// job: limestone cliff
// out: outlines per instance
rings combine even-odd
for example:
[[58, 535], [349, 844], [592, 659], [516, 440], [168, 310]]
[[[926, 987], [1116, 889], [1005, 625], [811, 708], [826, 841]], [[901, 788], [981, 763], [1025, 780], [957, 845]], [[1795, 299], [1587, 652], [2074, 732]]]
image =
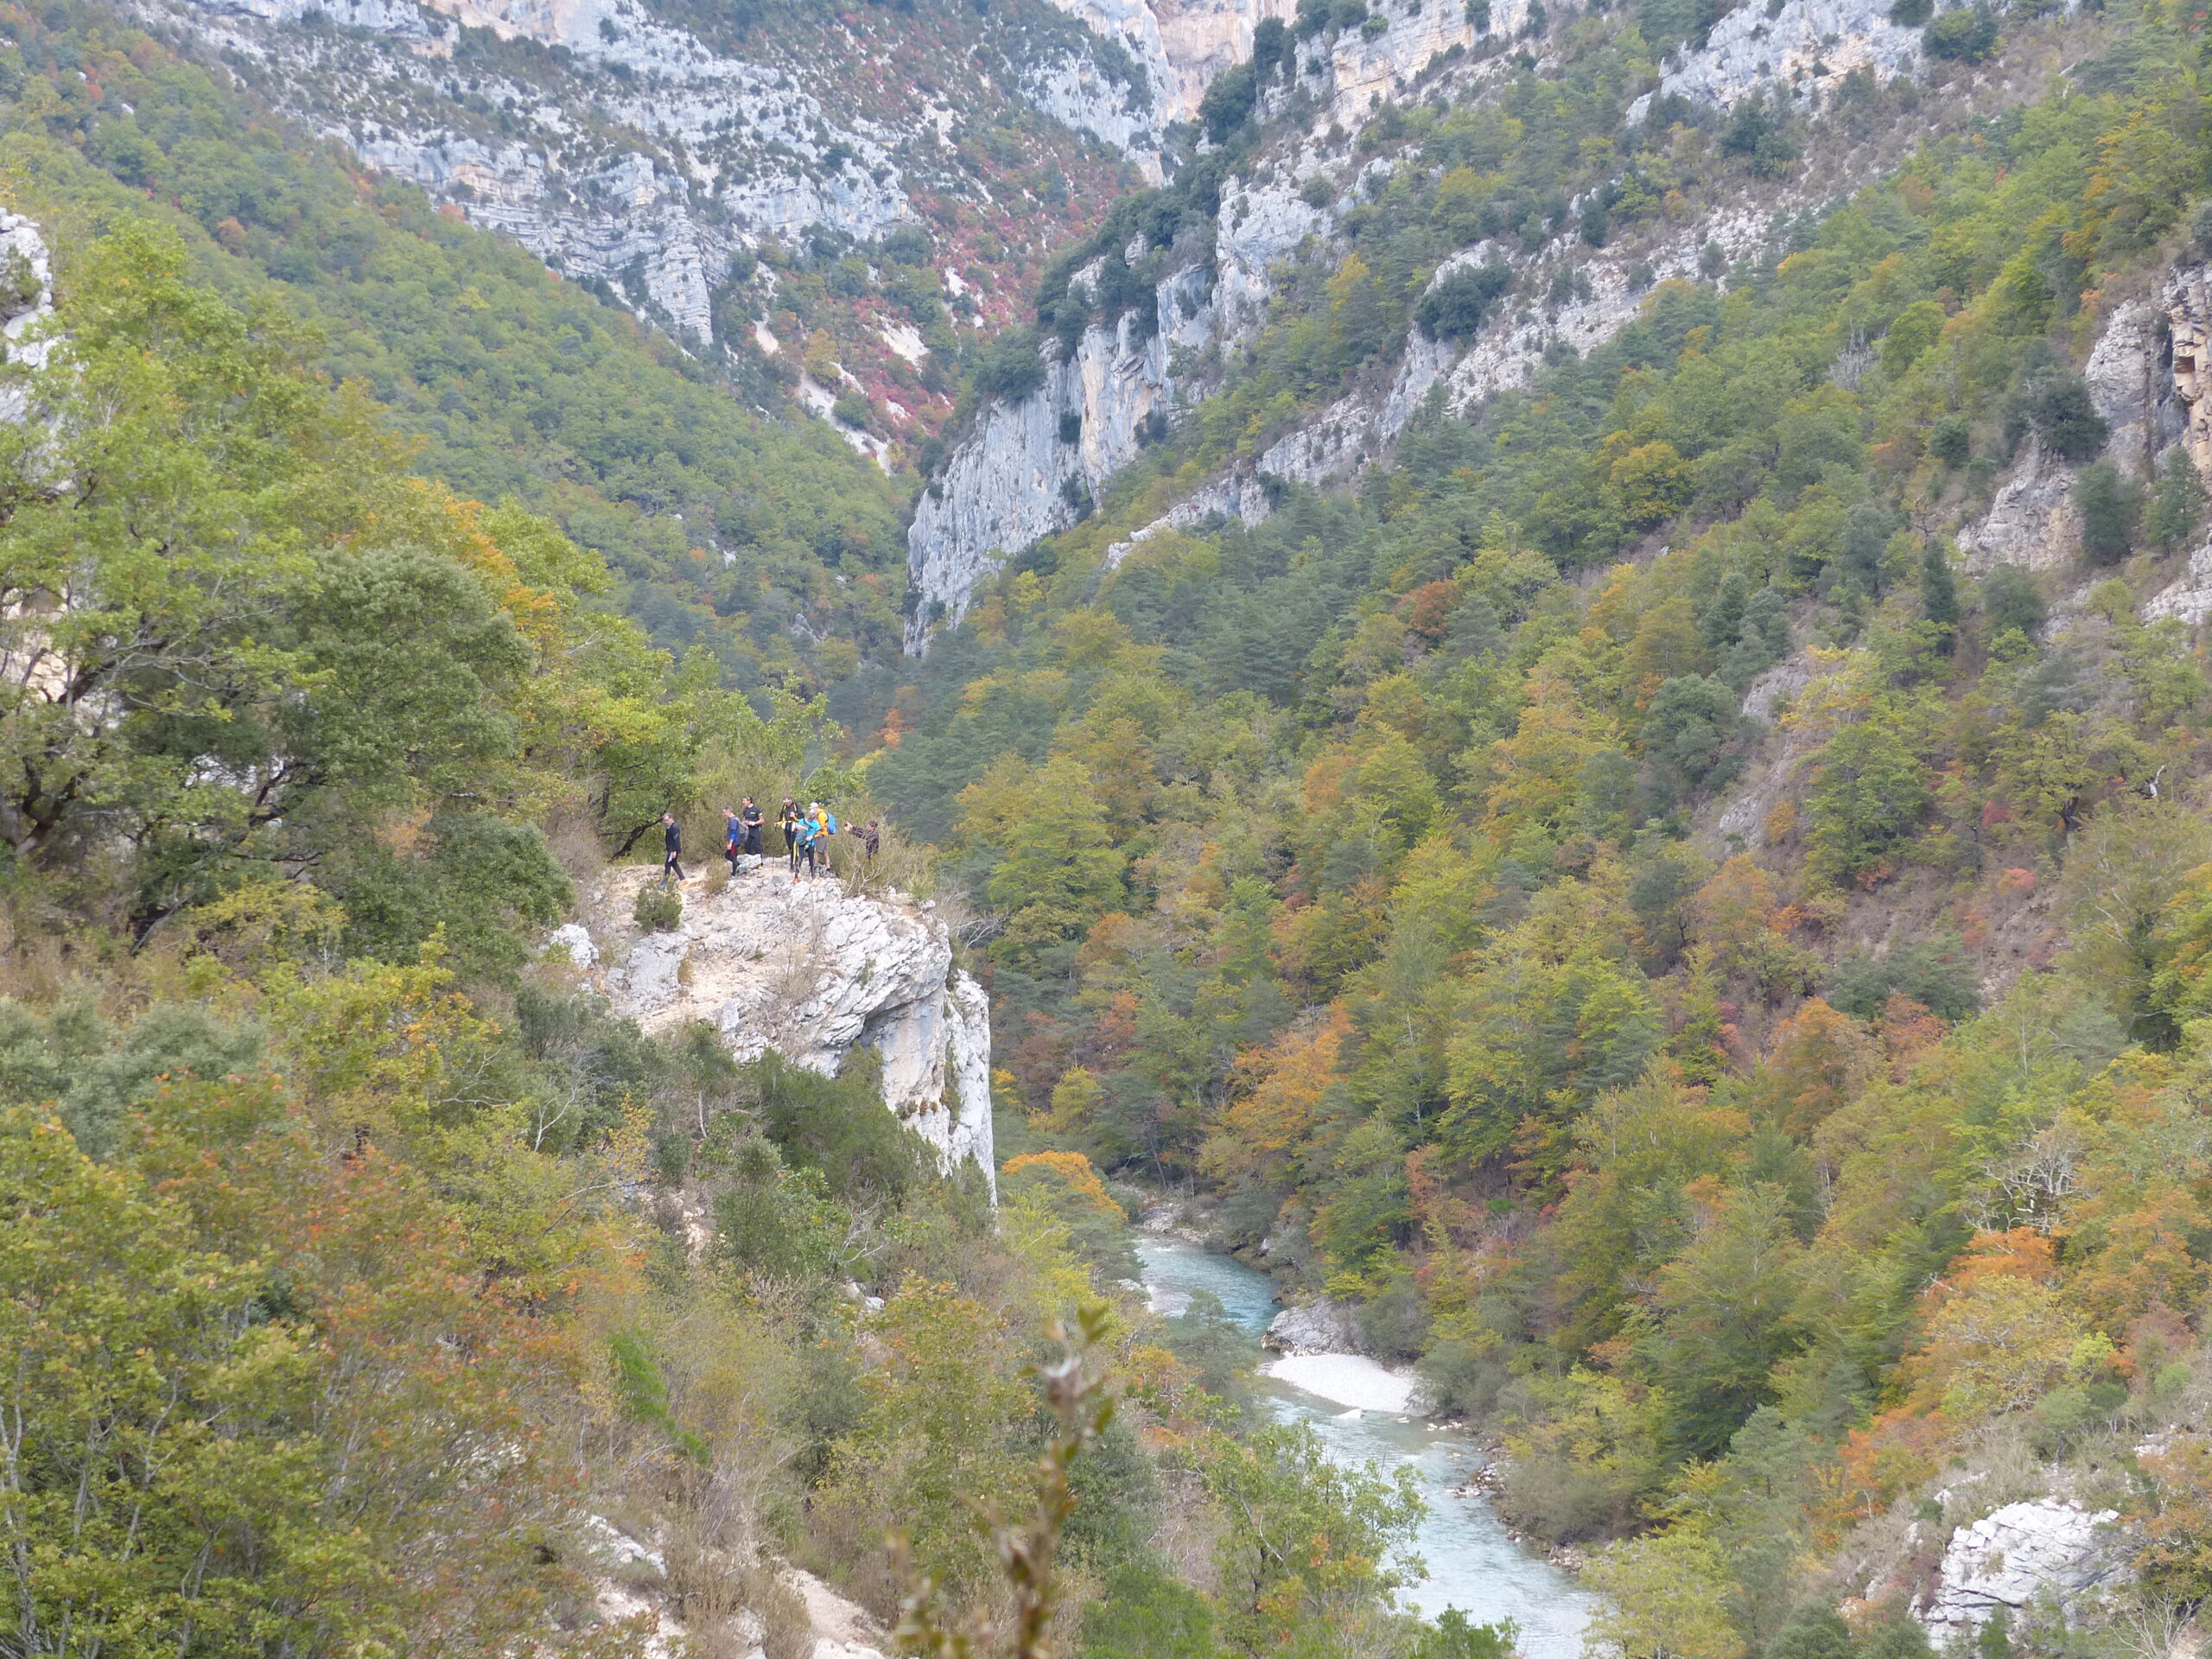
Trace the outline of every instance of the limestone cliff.
[[[2203, 343], [2212, 334], [2212, 269], [2191, 266], [2171, 273], [2155, 302], [2146, 297], [2122, 301], [2105, 320], [2082, 372], [2094, 406], [2109, 434], [2101, 454], [2133, 480], [2145, 482], [2177, 444], [2183, 445], [2202, 472], [2212, 460], [2212, 411], [2202, 408]], [[1982, 518], [1961, 530], [1958, 540], [1970, 571], [1980, 574], [2007, 563], [2042, 572], [2069, 568], [2080, 556], [2081, 522], [2072, 498], [2082, 466], [2053, 454], [2031, 435], [2022, 442]], [[2192, 625], [2212, 614], [2212, 543], [2198, 550], [2180, 577], [2145, 605], [2149, 618], [2175, 616]]]
[[1254, 29], [1262, 18], [1294, 16], [1296, 0], [1052, 0], [1099, 34], [1120, 37], [1147, 70], [1160, 122], [1189, 120], [1194, 116], [1207, 86], [1217, 73], [1250, 55]]
[[[909, 537], [908, 652], [920, 653], [934, 629], [963, 615], [976, 585], [1040, 537], [1071, 525], [1108, 478], [1206, 386], [1177, 385], [1177, 348], [1193, 357], [1217, 337], [1234, 345], [1262, 321], [1273, 293], [1268, 274], [1311, 237], [1328, 234], [1335, 215], [1311, 205], [1295, 186], [1319, 166], [1311, 156], [1287, 168], [1287, 179], [1235, 181], [1223, 189], [1210, 263], [1178, 269], [1159, 284], [1154, 327], [1137, 330], [1128, 315], [1113, 330], [1090, 329], [1065, 362], [1049, 360], [1046, 385], [1026, 397], [987, 407], [919, 502]], [[1462, 54], [1480, 38], [1461, 0], [1421, 0], [1378, 16], [1383, 27], [1312, 36], [1299, 47], [1298, 80], [1317, 111], [1316, 128], [1335, 122], [1356, 134], [1383, 99], [1402, 95], [1458, 48]], [[1070, 1], [1070, 10], [1138, 38], [1172, 22], [1195, 40], [1236, 37], [1249, 54], [1250, 29], [1261, 17], [1287, 14], [1274, 0], [1224, 0], [1216, 8], [1121, 7], [1116, 0]], [[1370, 416], [1262, 457], [1259, 472], [1299, 480], [1337, 476], [1358, 453]], [[1249, 477], [1219, 480], [1205, 497], [1204, 510], [1264, 513], [1263, 495]], [[1491, 9], [1494, 29], [1516, 29], [1527, 13], [1526, 0], [1502, 0]], [[1186, 60], [1211, 75], [1230, 60], [1201, 54]]]
[[[1470, 260], [1499, 257], [1516, 272], [1513, 296], [1471, 340], [1435, 340], [1411, 330], [1389, 385], [1351, 392], [1110, 550], [1109, 563], [1158, 532], [1230, 513], [1256, 520], [1281, 484], [1344, 485], [1381, 456], [1430, 397], [1463, 416], [1500, 391], [1523, 385], [1562, 351], [1589, 352], [1627, 326], [1656, 282], [1698, 279], [1717, 253], [1725, 266], [1764, 254], [1789, 216], [1831, 194], [1844, 176], [1833, 168], [1756, 203], [1714, 200], [1617, 246], [1590, 250], [1569, 225], [1542, 247], [1466, 249], [1442, 263], [1436, 280]], [[1504, 42], [1529, 37], [1535, 17], [1524, 0], [1494, 0], [1481, 31], [1459, 0], [1419, 0], [1373, 10], [1369, 28], [1330, 30], [1300, 41], [1294, 82], [1269, 92], [1270, 111], [1300, 111], [1299, 125], [1222, 189], [1209, 270], [1171, 277], [1179, 295], [1204, 295], [1195, 311], [1161, 295], [1161, 334], [1232, 348], [1249, 343], [1270, 315], [1285, 263], [1306, 256], [1332, 263], [1347, 245], [1339, 226], [1381, 157], [1343, 177], [1363, 127], [1386, 105], [1414, 95], [1455, 103], [1478, 102], [1511, 73]], [[908, 651], [920, 652], [936, 626], [963, 615], [975, 587], [1038, 538], [1065, 527], [1135, 448], [1114, 437], [1157, 414], [1170, 422], [1212, 387], [1199, 374], [1171, 378], [1166, 359], [1096, 335], [1031, 398], [986, 410], [920, 503], [910, 534]], [[1659, 91], [1721, 107], [1779, 84], [1816, 103], [1856, 69], [1891, 77], [1918, 63], [1919, 35], [1895, 25], [1878, 0], [1782, 0], [1729, 13], [1702, 45], [1671, 54]], [[1160, 0], [1058, 0], [1093, 24], [1136, 42], [1174, 107], [1176, 68], [1248, 34], [1273, 0], [1235, 0], [1176, 9]], [[1080, 447], [1060, 441], [1062, 417], [1080, 416], [1086, 435]]]
[[1192, 265], [1160, 283], [1152, 318], [1125, 313], [1111, 329], [1091, 327], [1064, 362], [1046, 346], [1045, 384], [1028, 397], [992, 404], [920, 499], [909, 535], [909, 583], [913, 602], [906, 629], [906, 650], [918, 655], [936, 626], [958, 621], [976, 584], [1012, 554], [1075, 522], [1088, 499], [1157, 431], [1173, 409], [1175, 353], [1202, 347], [1210, 334], [1212, 311], [1204, 269]]
[[[772, 240], [796, 247], [817, 232], [865, 244], [924, 217], [916, 203], [961, 203], [973, 214], [1048, 227], [1017, 179], [1040, 162], [1060, 172], [1082, 148], [1067, 132], [1019, 153], [976, 149], [971, 133], [1025, 120], [1040, 138], [1033, 111], [1131, 153], [1157, 174], [1158, 119], [1141, 73], [1118, 46], [1102, 42], [1045, 5], [889, 11], [849, 21], [826, 9], [775, 10], [770, 22], [639, 0], [139, 0], [149, 24], [188, 35], [294, 118], [346, 144], [371, 167], [412, 182], [479, 224], [514, 238], [567, 276], [594, 282], [696, 351], [715, 341], [717, 296], [734, 282], [751, 284], [738, 303], [747, 324], [772, 308], [778, 276], [739, 257]], [[972, 248], [943, 246], [938, 264], [950, 295]]]
[[1740, 5], [1715, 22], [1703, 45], [1671, 54], [1659, 87], [1631, 105], [1630, 120], [1642, 120], [1654, 97], [1678, 95], [1726, 109], [1745, 97], [1779, 85], [1815, 99], [1834, 89], [1846, 75], [1863, 70], [1885, 80], [1912, 70], [1920, 60], [1920, 31], [1892, 22], [1888, 0], [1782, 0], [1778, 5]]
[[687, 887], [681, 923], [670, 931], [643, 931], [631, 918], [638, 891], [658, 874], [644, 867], [611, 870], [589, 894], [581, 918], [553, 937], [619, 1014], [656, 1033], [703, 1020], [715, 1027], [734, 1056], [749, 1061], [768, 1049], [825, 1075], [836, 1075], [855, 1047], [865, 1043], [881, 1057], [884, 1103], [932, 1145], [947, 1170], [973, 1160], [989, 1178], [995, 1168], [989, 1095], [990, 1038], [988, 1003], [980, 984], [954, 964], [951, 933], [930, 904], [849, 893], [836, 879], [793, 884], [779, 861], [748, 869], [716, 892], [700, 880]]

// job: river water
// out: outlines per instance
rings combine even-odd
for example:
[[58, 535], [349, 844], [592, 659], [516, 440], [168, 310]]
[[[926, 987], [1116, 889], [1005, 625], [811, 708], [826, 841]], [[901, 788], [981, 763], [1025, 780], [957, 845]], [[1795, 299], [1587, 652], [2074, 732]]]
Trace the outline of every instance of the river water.
[[[1485, 1500], [1453, 1495], [1484, 1464], [1484, 1455], [1467, 1435], [1386, 1413], [1353, 1411], [1277, 1379], [1262, 1377], [1260, 1385], [1280, 1418], [1311, 1423], [1331, 1458], [1342, 1462], [1376, 1462], [1386, 1473], [1409, 1467], [1430, 1509], [1413, 1546], [1427, 1565], [1429, 1576], [1402, 1593], [1401, 1602], [1432, 1618], [1449, 1605], [1478, 1623], [1514, 1622], [1524, 1659], [1577, 1659], [1592, 1599], [1557, 1567], [1514, 1542]], [[1193, 1291], [1211, 1293], [1238, 1326], [1257, 1336], [1276, 1313], [1272, 1280], [1226, 1255], [1180, 1241], [1146, 1238], [1137, 1244], [1152, 1306], [1168, 1314], [1182, 1312]]]

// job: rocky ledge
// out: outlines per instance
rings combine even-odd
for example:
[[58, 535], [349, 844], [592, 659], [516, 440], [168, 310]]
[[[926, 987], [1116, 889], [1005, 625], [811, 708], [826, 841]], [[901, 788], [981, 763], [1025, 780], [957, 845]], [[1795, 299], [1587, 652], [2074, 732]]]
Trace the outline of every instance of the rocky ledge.
[[849, 893], [835, 878], [793, 884], [781, 862], [753, 861], [725, 886], [696, 880], [685, 887], [682, 919], [670, 931], [646, 931], [632, 918], [638, 893], [658, 873], [644, 867], [612, 870], [589, 894], [580, 918], [551, 937], [620, 1014], [653, 1033], [702, 1020], [714, 1027], [735, 1058], [750, 1061], [771, 1048], [790, 1061], [835, 1077], [857, 1046], [866, 1043], [881, 1056], [884, 1104], [928, 1140], [948, 1170], [973, 1159], [988, 1176], [995, 1168], [989, 1100], [990, 1043], [988, 1002], [980, 984], [954, 964], [951, 933], [930, 903]]

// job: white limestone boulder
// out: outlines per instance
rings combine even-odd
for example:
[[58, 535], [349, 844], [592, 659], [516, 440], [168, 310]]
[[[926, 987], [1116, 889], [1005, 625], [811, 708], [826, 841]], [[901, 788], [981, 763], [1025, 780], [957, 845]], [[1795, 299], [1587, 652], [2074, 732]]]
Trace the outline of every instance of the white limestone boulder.
[[1932, 1643], [1941, 1651], [1950, 1639], [1970, 1636], [2000, 1609], [2014, 1616], [2049, 1599], [2064, 1611], [2084, 1594], [2125, 1576], [2111, 1530], [2116, 1511], [2089, 1512], [2075, 1503], [2048, 1498], [2008, 1504], [1974, 1523], [1956, 1529], [1946, 1551], [1936, 1590], [1921, 1618]]
[[1273, 1319], [1261, 1339], [1264, 1347], [1291, 1356], [1310, 1356], [1357, 1352], [1361, 1344], [1349, 1309], [1325, 1295], [1283, 1311]]

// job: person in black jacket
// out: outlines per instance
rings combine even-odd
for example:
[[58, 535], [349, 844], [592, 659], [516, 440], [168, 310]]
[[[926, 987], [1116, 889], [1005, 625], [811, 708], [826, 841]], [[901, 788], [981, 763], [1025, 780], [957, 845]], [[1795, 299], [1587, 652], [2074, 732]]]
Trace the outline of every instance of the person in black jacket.
[[749, 797], [743, 799], [739, 817], [745, 832], [742, 851], [747, 855], [760, 856], [764, 855], [763, 838], [764, 816], [760, 808]]
[[662, 819], [664, 828], [664, 857], [663, 877], [664, 884], [672, 875], [677, 884], [682, 885], [686, 879], [680, 862], [681, 845], [681, 830], [672, 814], [664, 812]]

